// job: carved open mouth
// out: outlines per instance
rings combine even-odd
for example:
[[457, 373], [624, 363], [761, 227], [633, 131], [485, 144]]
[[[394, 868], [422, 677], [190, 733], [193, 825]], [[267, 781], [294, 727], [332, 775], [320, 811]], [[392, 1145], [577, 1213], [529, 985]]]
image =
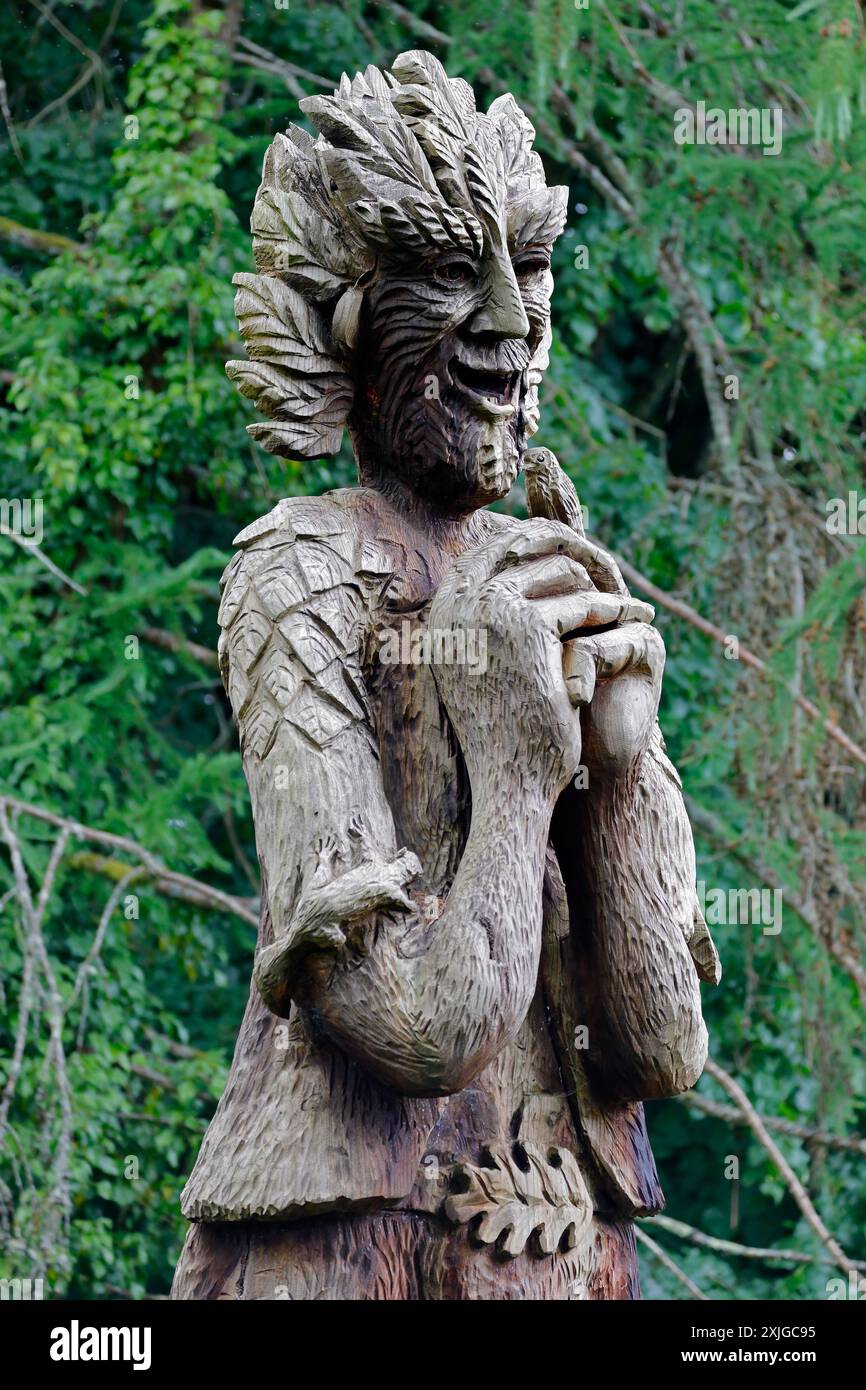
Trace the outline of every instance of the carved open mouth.
[[451, 364], [451, 370], [454, 381], [480, 411], [493, 417], [507, 417], [515, 412], [521, 372], [514, 370], [478, 369], [455, 359]]

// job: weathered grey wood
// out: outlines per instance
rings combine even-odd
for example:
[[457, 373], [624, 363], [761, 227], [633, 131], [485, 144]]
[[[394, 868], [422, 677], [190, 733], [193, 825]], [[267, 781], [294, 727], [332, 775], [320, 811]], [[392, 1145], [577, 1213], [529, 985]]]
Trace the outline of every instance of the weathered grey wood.
[[[302, 104], [321, 136], [291, 130], [268, 150], [252, 220], [257, 272], [234, 277], [248, 360], [227, 370], [270, 420], [249, 428], [268, 450], [307, 458], [334, 451], [348, 425], [363, 485], [314, 499], [288, 499], [242, 532], [222, 585], [220, 665], [238, 723], [262, 872], [263, 908], [251, 990], [228, 1083], [181, 1201], [193, 1225], [175, 1276], [175, 1298], [601, 1298], [638, 1296], [631, 1218], [662, 1206], [640, 1102], [690, 1087], [707, 1054], [697, 978], [718, 979], [718, 961], [696, 903], [692, 835], [656, 719], [665, 652], [649, 606], [631, 598], [611, 557], [585, 537], [574, 489], [548, 450], [528, 450], [550, 339], [550, 250], [565, 221], [567, 189], [547, 189], [529, 123], [509, 95], [478, 114], [470, 88], [417, 51]], [[520, 523], [484, 509], [508, 491], [524, 465], [532, 520]]]

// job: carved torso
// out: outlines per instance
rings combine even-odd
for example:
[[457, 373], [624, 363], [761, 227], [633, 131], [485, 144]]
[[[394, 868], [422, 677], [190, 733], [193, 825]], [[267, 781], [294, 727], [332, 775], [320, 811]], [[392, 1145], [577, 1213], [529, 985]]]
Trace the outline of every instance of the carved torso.
[[[551, 851], [547, 902], [548, 968], [518, 1034], [464, 1091], [441, 1100], [398, 1097], [340, 1054], [307, 1011], [294, 1009], [287, 1023], [272, 1016], [252, 988], [229, 1080], [182, 1200], [191, 1220], [276, 1219], [381, 1204], [425, 1211], [442, 1207], [455, 1160], [477, 1161], [491, 1148], [529, 1142], [545, 1152], [554, 1144], [578, 1156], [597, 1207], [611, 1214], [653, 1209], [660, 1201], [639, 1105], [605, 1111], [596, 1105], [568, 1033], [580, 1018], [573, 961], [567, 951], [568, 919]], [[288, 500], [238, 538], [246, 547], [227, 572], [221, 617], [226, 629], [223, 666], [241, 729], [258, 837], [271, 834], [258, 776], [277, 753], [281, 730], [334, 752], [348, 731], [375, 752], [399, 842], [416, 846], [423, 867], [418, 900], [446, 896], [463, 851], [471, 810], [466, 774], [429, 664], [380, 661], [382, 630], [404, 623], [423, 624], [430, 596], [452, 558], [391, 534], [389, 508], [360, 488], [319, 499]], [[319, 829], [304, 826], [304, 785], [295, 785], [291, 822], [297, 835], [285, 858], [302, 858]], [[476, 544], [504, 521], [483, 511], [473, 517], [466, 544]], [[425, 930], [423, 920], [400, 938], [400, 951], [411, 956]], [[549, 997], [563, 975], [560, 991], [574, 1001], [570, 1019], [554, 1018], [563, 1005]], [[272, 940], [270, 913], [265, 910], [259, 944]], [[305, 666], [290, 661], [294, 649], [304, 652]], [[266, 904], [276, 885], [265, 882]]]

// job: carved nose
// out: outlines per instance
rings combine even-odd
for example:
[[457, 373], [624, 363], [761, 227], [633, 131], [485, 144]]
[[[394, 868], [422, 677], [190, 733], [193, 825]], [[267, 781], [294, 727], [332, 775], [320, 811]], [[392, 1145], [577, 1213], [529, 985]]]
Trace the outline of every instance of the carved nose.
[[491, 286], [486, 300], [473, 317], [468, 326], [472, 334], [491, 334], [501, 338], [523, 338], [528, 335], [530, 327], [513, 270], [509, 262], [496, 262], [493, 267]]

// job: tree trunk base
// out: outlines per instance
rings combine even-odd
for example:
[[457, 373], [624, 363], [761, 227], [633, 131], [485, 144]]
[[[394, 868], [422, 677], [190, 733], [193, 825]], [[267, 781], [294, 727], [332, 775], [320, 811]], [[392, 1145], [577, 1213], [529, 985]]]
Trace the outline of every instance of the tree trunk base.
[[176, 1300], [310, 1300], [357, 1301], [632, 1300], [640, 1297], [635, 1241], [631, 1223], [594, 1220], [591, 1239], [578, 1250], [543, 1256], [527, 1251], [506, 1259], [493, 1248], [475, 1243], [465, 1229], [449, 1226], [440, 1218], [422, 1213], [395, 1211], [372, 1214], [329, 1215], [288, 1223], [197, 1223], [190, 1227], [174, 1278], [171, 1297]]

